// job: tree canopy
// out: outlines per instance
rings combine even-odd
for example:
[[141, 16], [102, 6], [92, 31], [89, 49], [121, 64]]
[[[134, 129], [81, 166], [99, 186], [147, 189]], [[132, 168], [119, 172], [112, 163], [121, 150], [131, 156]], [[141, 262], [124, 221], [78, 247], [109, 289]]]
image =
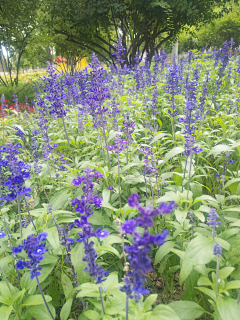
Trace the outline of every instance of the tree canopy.
[[[110, 63], [114, 63], [114, 56], [112, 56], [117, 39], [121, 36], [123, 44], [126, 48], [124, 60], [128, 64], [134, 64], [134, 57], [138, 51], [142, 57], [144, 52], [148, 53], [149, 60], [151, 61], [155, 51], [160, 49], [163, 43], [168, 40], [174, 38], [181, 29], [186, 25], [190, 26], [195, 25], [201, 22], [206, 22], [228, 11], [230, 7], [230, 1], [228, 0], [161, 0], [52, 0], [42, 0], [46, 7], [48, 27], [56, 33], [64, 35], [68, 41], [78, 44], [79, 46], [88, 50], [94, 51], [105, 60]], [[212, 10], [217, 6], [219, 10]]]

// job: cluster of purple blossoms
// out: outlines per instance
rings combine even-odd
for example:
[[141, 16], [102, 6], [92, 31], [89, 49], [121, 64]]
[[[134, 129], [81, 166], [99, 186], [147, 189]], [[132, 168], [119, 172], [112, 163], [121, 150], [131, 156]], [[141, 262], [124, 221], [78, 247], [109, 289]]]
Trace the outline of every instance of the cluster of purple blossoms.
[[15, 104], [15, 109], [16, 107], [17, 112], [19, 112], [19, 104], [18, 99], [16, 94], [13, 94], [13, 100]]
[[132, 135], [134, 131], [135, 124], [134, 122], [130, 120], [130, 114], [128, 110], [125, 115], [124, 113], [123, 129], [121, 130], [125, 135], [127, 139], [127, 143], [130, 144], [131, 144], [132, 140]]
[[229, 152], [226, 152], [225, 155], [222, 174], [220, 177], [219, 173], [216, 173], [216, 177], [220, 179], [221, 181], [220, 191], [221, 193], [223, 192], [223, 188], [225, 180], [226, 171], [227, 169], [227, 165], [230, 164], [235, 163], [235, 160], [230, 160], [230, 155], [233, 153]]
[[153, 75], [153, 84], [155, 85], [158, 79], [158, 78], [160, 71], [163, 72], [165, 64], [167, 59], [167, 55], [163, 49], [162, 51], [161, 49], [160, 54], [159, 56], [155, 50], [155, 53], [154, 58]]
[[[153, 225], [153, 217], [162, 214], [167, 214], [173, 211], [177, 204], [173, 201], [169, 203], [161, 203], [158, 208], [154, 209], [150, 206], [143, 208], [139, 203], [139, 197], [137, 194], [133, 194], [129, 197], [128, 202], [129, 206], [138, 208], [140, 215], [136, 220], [131, 219], [123, 223], [122, 228], [122, 232], [133, 235], [133, 242], [132, 246], [125, 246], [124, 248], [128, 254], [128, 259], [129, 257], [131, 271], [128, 271], [124, 281], [125, 285], [119, 289], [127, 294], [127, 299], [134, 297], [136, 302], [140, 301], [143, 294], [149, 293], [149, 290], [145, 289], [143, 285], [145, 281], [145, 275], [152, 270], [151, 260], [148, 255], [152, 250], [151, 245], [155, 245], [159, 246], [163, 245], [168, 233], [168, 230], [164, 230], [162, 234], [150, 235], [148, 228]], [[144, 229], [143, 235], [139, 234], [136, 229], [137, 225]]]
[[102, 199], [97, 196], [93, 195], [93, 179], [97, 179], [103, 176], [97, 172], [94, 172], [88, 168], [84, 171], [85, 175], [79, 177], [73, 180], [73, 184], [76, 186], [83, 185], [82, 189], [84, 193], [80, 200], [76, 199], [71, 202], [71, 205], [74, 206], [76, 211], [81, 214], [80, 220], [76, 219], [74, 223], [70, 228], [76, 226], [82, 228], [82, 232], [78, 232], [79, 238], [75, 241], [79, 242], [83, 242], [84, 246], [85, 257], [82, 260], [87, 262], [87, 266], [84, 271], [89, 272], [89, 275], [94, 277], [96, 285], [104, 281], [106, 276], [109, 272], [105, 272], [103, 268], [96, 263], [97, 253], [94, 247], [94, 242], [88, 240], [93, 236], [101, 238], [104, 238], [108, 236], [109, 232], [104, 230], [98, 229], [94, 231], [91, 225], [88, 221], [88, 217], [93, 214], [92, 210], [94, 205], [95, 206], [100, 209], [101, 205]]
[[66, 161], [69, 161], [64, 157], [62, 153], [60, 153], [60, 157], [59, 157], [55, 159], [54, 160], [54, 164], [56, 164], [60, 171], [66, 171], [68, 170], [65, 166], [70, 164]]
[[21, 139], [23, 142], [25, 139], [25, 133], [19, 128], [15, 126], [13, 128], [15, 131], [15, 135]]
[[4, 238], [6, 235], [6, 233], [5, 232], [1, 230], [0, 233], [0, 239]]
[[26, 268], [30, 269], [31, 276], [31, 280], [32, 279], [41, 275], [40, 270], [42, 270], [42, 267], [38, 264], [43, 260], [44, 256], [44, 253], [49, 250], [47, 249], [46, 248], [46, 242], [45, 242], [48, 235], [46, 232], [44, 232], [35, 237], [33, 235], [29, 235], [23, 242], [23, 246], [21, 243], [18, 247], [12, 247], [12, 251], [15, 256], [20, 253], [23, 251], [21, 250], [26, 250], [27, 255], [29, 260], [27, 261], [18, 260], [17, 265], [16, 264], [17, 269], [22, 269]]
[[[5, 201], [12, 201], [19, 197], [24, 196], [30, 196], [31, 189], [24, 186], [25, 180], [30, 178], [30, 165], [26, 164], [18, 159], [16, 155], [19, 154], [19, 151], [22, 147], [17, 143], [16, 145], [8, 144], [5, 148], [4, 146], [0, 147], [0, 165], [1, 169], [4, 173], [4, 188], [2, 196], [1, 194], [0, 200]], [[3, 158], [2, 154], [6, 154]]]
[[148, 53], [147, 53], [145, 58], [145, 62], [143, 68], [143, 69], [145, 76], [145, 82], [148, 87], [150, 87], [152, 84], [152, 74], [150, 68], [150, 63], [148, 57]]
[[64, 84], [61, 84], [57, 79], [60, 75], [57, 74], [54, 69], [50, 62], [48, 60], [47, 65], [47, 72], [49, 75], [49, 77], [43, 77], [42, 80], [45, 81], [45, 87], [44, 92], [47, 92], [46, 99], [51, 102], [51, 106], [49, 108], [49, 114], [50, 114], [52, 118], [62, 118], [66, 115], [66, 111], [68, 111], [64, 109], [64, 100], [67, 96], [64, 92]]
[[39, 154], [39, 150], [38, 143], [36, 138], [39, 134], [40, 133], [36, 130], [33, 130], [32, 133], [31, 137], [32, 143], [31, 147], [33, 159], [34, 163], [33, 164], [34, 173], [37, 175], [41, 172], [42, 166], [39, 166], [39, 161], [40, 157]]
[[216, 234], [216, 229], [221, 223], [222, 222], [216, 220], [219, 218], [219, 217], [216, 212], [216, 209], [215, 208], [211, 208], [207, 218], [207, 223], [212, 229], [212, 237], [214, 238]]
[[145, 81], [144, 77], [143, 68], [139, 66], [141, 59], [141, 58], [138, 52], [137, 52], [134, 58], [135, 63], [134, 70], [134, 76], [136, 83], [136, 89], [144, 89], [145, 87]]
[[87, 103], [89, 107], [89, 112], [93, 119], [94, 125], [96, 127], [105, 128], [106, 118], [105, 120], [105, 115], [108, 110], [108, 108], [104, 106], [104, 103], [107, 98], [110, 98], [110, 92], [106, 85], [106, 81], [105, 77], [106, 75], [106, 71], [100, 63], [96, 55], [93, 52], [92, 57], [92, 61], [89, 65], [91, 69], [89, 77], [88, 88]]
[[119, 104], [116, 99], [117, 98], [113, 97], [110, 103], [110, 110], [112, 111], [109, 111], [109, 115], [112, 119], [113, 129], [114, 131], [118, 131], [118, 121], [117, 116], [120, 112], [120, 110], [118, 108], [118, 104]]
[[213, 254], [218, 256], [219, 257], [222, 253], [222, 249], [219, 243], [214, 243], [213, 252]]
[[37, 102], [36, 106], [38, 111], [39, 117], [37, 124], [40, 130], [43, 139], [42, 146], [42, 154], [45, 161], [49, 161], [51, 155], [51, 159], [52, 157], [53, 159], [52, 152], [57, 145], [58, 144], [53, 144], [53, 146], [51, 146], [51, 141], [48, 134], [48, 127], [49, 129], [47, 117], [48, 113], [48, 112], [46, 104], [42, 98], [41, 97], [39, 91], [38, 94], [37, 98]]
[[195, 81], [189, 81], [189, 79], [187, 79], [186, 88], [186, 107], [184, 111], [185, 118], [179, 118], [179, 122], [181, 122], [185, 123], [185, 129], [183, 133], [185, 137], [185, 154], [187, 157], [192, 155], [192, 151], [196, 153], [198, 153], [203, 152], [201, 148], [194, 147], [195, 142], [194, 137], [194, 133], [196, 128], [195, 125], [196, 121], [201, 119], [196, 109], [197, 109], [197, 97], [196, 99], [197, 82]]
[[126, 141], [122, 139], [121, 138], [119, 134], [117, 134], [114, 139], [114, 143], [116, 144], [112, 145], [109, 145], [107, 148], [119, 154], [123, 149], [127, 149], [128, 147], [128, 141]]
[[167, 78], [167, 85], [166, 83], [165, 88], [166, 92], [170, 95], [170, 98], [167, 99], [171, 102], [171, 105], [172, 111], [169, 111], [169, 113], [173, 118], [178, 115], [178, 111], [177, 113], [175, 102], [176, 100], [175, 96], [179, 94], [181, 89], [180, 87], [180, 83], [181, 77], [179, 74], [179, 66], [174, 62], [170, 68], [166, 76]]
[[117, 45], [115, 47], [114, 45], [115, 51], [113, 54], [116, 58], [116, 62], [117, 66], [121, 67], [122, 63], [126, 60], [122, 59], [122, 57], [124, 54], [126, 50], [122, 44], [122, 40], [120, 36], [118, 39]]
[[145, 166], [144, 166], [142, 174], [143, 174], [145, 181], [146, 184], [146, 176], [150, 176], [150, 177], [155, 174], [157, 170], [154, 165], [154, 161], [152, 162], [149, 158], [149, 156], [153, 156], [153, 152], [148, 148], [141, 148], [138, 150], [144, 154], [144, 158]]

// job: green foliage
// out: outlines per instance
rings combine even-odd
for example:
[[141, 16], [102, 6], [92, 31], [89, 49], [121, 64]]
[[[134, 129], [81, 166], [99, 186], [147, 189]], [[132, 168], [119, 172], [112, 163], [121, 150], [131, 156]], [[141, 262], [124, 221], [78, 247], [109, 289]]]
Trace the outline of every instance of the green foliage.
[[210, 23], [202, 25], [198, 28], [193, 27], [179, 34], [179, 52], [186, 52], [193, 49], [200, 49], [204, 47], [213, 47], [220, 48], [225, 41], [229, 41], [233, 39], [237, 48], [240, 44], [240, 38], [239, 33], [240, 23], [239, 12], [240, 14], [240, 9], [237, 5], [231, 13], [226, 14], [222, 17], [215, 19]]

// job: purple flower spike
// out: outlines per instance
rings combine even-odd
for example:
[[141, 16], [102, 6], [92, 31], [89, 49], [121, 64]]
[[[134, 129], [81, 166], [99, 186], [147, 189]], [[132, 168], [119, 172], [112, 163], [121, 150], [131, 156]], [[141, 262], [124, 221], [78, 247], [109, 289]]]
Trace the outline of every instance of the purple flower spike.
[[[25, 261], [19, 260], [17, 263], [17, 269], [22, 269], [26, 267], [26, 268], [30, 269], [31, 279], [40, 275], [41, 275], [40, 270], [42, 270], [42, 267], [38, 265], [43, 259], [44, 258], [43, 254], [47, 251], [48, 251], [45, 246], [46, 244], [45, 239], [46, 241], [47, 233], [42, 233], [37, 237], [32, 236], [34, 235], [30, 235], [23, 241], [23, 245], [19, 245], [18, 247], [12, 247], [13, 255], [15, 255], [19, 253], [24, 249], [27, 253], [29, 261]], [[45, 243], [39, 243], [41, 242], [45, 242]]]
[[212, 237], [213, 235], [213, 239], [214, 238], [216, 234], [216, 230], [215, 230], [221, 223], [221, 222], [216, 220], [219, 218], [216, 212], [216, 209], [215, 208], [211, 208], [209, 214], [207, 218], [207, 224], [212, 228], [213, 232]]
[[219, 256], [222, 254], [222, 249], [220, 245], [221, 244], [215, 243], [213, 249], [213, 254]]
[[[150, 206], [144, 208], [139, 205], [139, 196], [136, 194], [132, 194], [128, 200], [129, 205], [138, 209], [140, 216], [135, 220], [131, 219], [123, 223], [121, 230], [126, 233], [131, 234], [133, 238], [133, 242], [131, 246], [125, 246], [124, 248], [128, 254], [128, 259], [129, 257], [131, 271], [127, 271], [127, 278], [125, 281], [124, 279], [125, 285], [119, 289], [126, 293], [127, 297], [134, 298], [136, 302], [140, 301], [143, 294], [149, 293], [149, 290], [145, 289], [143, 285], [145, 281], [145, 275], [152, 270], [151, 260], [148, 255], [152, 250], [151, 245], [156, 245], [160, 246], [163, 245], [168, 234], [168, 230], [164, 230], [162, 234], [152, 235], [149, 234], [148, 228], [153, 225], [153, 220], [152, 216], [163, 213], [170, 213], [177, 205], [173, 202], [160, 204], [159, 208], [154, 209]], [[137, 225], [144, 228], [143, 235], [140, 235], [136, 230]]]
[[139, 199], [140, 199], [138, 195], [136, 194], [131, 194], [133, 195], [129, 196], [128, 201], [129, 206], [134, 207], [138, 206], [139, 204]]
[[136, 221], [133, 219], [131, 219], [127, 221], [122, 224], [122, 231], [126, 233], [133, 233], [135, 231], [136, 227]]
[[101, 230], [100, 228], [96, 230], [95, 235], [100, 238], [105, 238], [109, 235], [109, 231], [105, 230]]
[[80, 219], [76, 219], [70, 228], [77, 226], [78, 228], [82, 228], [82, 232], [78, 232], [79, 238], [76, 239], [76, 242], [83, 242], [85, 255], [82, 260], [87, 262], [87, 266], [85, 269], [89, 274], [89, 275], [94, 277], [95, 281], [95, 284], [99, 284], [104, 281], [106, 276], [109, 272], [105, 272], [102, 266], [99, 266], [96, 262], [97, 257], [97, 253], [94, 247], [94, 242], [88, 240], [92, 237], [106, 238], [110, 232], [106, 230], [97, 229], [95, 233], [88, 219], [93, 213], [92, 211], [94, 207], [100, 208], [101, 206], [102, 199], [95, 195], [93, 195], [93, 179], [95, 180], [103, 176], [97, 172], [93, 172], [91, 169], [87, 168], [84, 172], [86, 174], [74, 179], [77, 184], [79, 180], [83, 184], [82, 188], [84, 195], [82, 195], [81, 199], [74, 199], [71, 203], [72, 206], [75, 206], [75, 210], [80, 214]]
[[6, 235], [6, 233], [2, 231], [0, 231], [0, 239], [5, 237]]

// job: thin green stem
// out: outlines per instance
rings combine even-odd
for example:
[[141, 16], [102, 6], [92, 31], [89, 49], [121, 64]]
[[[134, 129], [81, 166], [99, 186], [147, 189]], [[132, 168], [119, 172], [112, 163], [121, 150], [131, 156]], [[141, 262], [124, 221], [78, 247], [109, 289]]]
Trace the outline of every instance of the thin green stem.
[[21, 215], [20, 200], [18, 196], [17, 201], [18, 209], [19, 221], [20, 235], [21, 239], [23, 235], [22, 230], [22, 219]]
[[37, 230], [32, 218], [31, 214], [30, 213], [28, 205], [26, 199], [25, 195], [24, 198], [24, 199], [26, 207], [30, 220], [32, 223], [35, 230], [36, 231]]
[[120, 181], [120, 165], [119, 156], [119, 152], [118, 154], [118, 186], [119, 196], [120, 208], [121, 210], [121, 196]]
[[220, 256], [218, 253], [217, 257], [217, 261], [216, 274], [216, 285], [215, 289], [216, 297], [218, 296], [218, 278], [219, 274], [220, 262]]
[[3, 270], [1, 264], [0, 265], [0, 269], [5, 281], [12, 296], [13, 296], [13, 294], [9, 283]]
[[38, 276], [36, 276], [36, 280], [38, 285], [39, 290], [41, 294], [45, 305], [52, 319], [54, 320], [54, 318], [50, 309], [47, 303], [43, 292], [41, 286], [39, 282]]
[[75, 166], [75, 160], [73, 156], [72, 149], [71, 148], [69, 139], [65, 124], [64, 118], [62, 118], [62, 122], [63, 122], [64, 129], [68, 144], [69, 149], [71, 156], [74, 166]]
[[105, 314], [105, 310], [104, 305], [102, 294], [101, 288], [99, 285], [99, 291], [101, 302], [103, 314]]

